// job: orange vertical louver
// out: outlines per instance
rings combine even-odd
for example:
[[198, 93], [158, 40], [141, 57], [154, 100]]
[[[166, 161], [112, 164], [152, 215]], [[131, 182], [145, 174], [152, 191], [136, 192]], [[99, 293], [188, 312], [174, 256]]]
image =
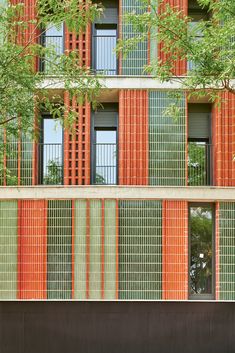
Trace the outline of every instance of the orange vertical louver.
[[69, 93], [65, 91], [64, 98], [64, 102], [68, 109], [71, 107], [78, 112], [78, 118], [72, 131], [65, 130], [64, 135], [64, 185], [90, 185], [90, 104], [86, 104], [82, 106], [78, 106], [75, 97], [70, 101]]
[[[64, 98], [64, 102], [68, 109], [72, 108], [72, 109], [77, 111], [79, 116], [77, 121], [75, 124], [75, 131], [71, 132], [65, 130], [64, 137], [64, 185], [90, 185], [90, 104], [87, 103], [82, 106], [78, 105], [75, 99], [70, 99], [68, 92], [65, 92]], [[65, 26], [65, 51], [68, 53], [72, 51], [77, 52], [80, 59], [80, 65], [89, 68], [91, 61], [91, 25], [88, 25], [85, 32], [78, 34], [70, 32]]]
[[[186, 15], [188, 14], [188, 0], [164, 0], [160, 7], [160, 12], [162, 8], [163, 9], [164, 9], [164, 5], [169, 4], [172, 8], [177, 10], [177, 11], [181, 10], [185, 16]], [[178, 76], [182, 76], [186, 75], [187, 71], [187, 64], [186, 60], [177, 60], [175, 63], [173, 71], [173, 75]], [[160, 59], [163, 63], [164, 62], [169, 59], [171, 55], [169, 54], [165, 54], [163, 50], [164, 44], [160, 42], [159, 44], [158, 42], [158, 51], [159, 61]]]
[[215, 105], [213, 111], [213, 127], [214, 163], [214, 184], [217, 186], [235, 186], [235, 96], [231, 93], [227, 92], [223, 92], [221, 95], [221, 101], [219, 105]]
[[186, 201], [169, 201], [165, 200], [163, 203], [163, 231], [162, 254], [162, 300], [188, 300], [188, 207]]
[[47, 206], [45, 200], [22, 200], [18, 202], [18, 299], [47, 299]]
[[119, 185], [148, 185], [148, 94], [146, 90], [120, 90], [119, 99], [119, 154], [118, 158], [119, 160]]

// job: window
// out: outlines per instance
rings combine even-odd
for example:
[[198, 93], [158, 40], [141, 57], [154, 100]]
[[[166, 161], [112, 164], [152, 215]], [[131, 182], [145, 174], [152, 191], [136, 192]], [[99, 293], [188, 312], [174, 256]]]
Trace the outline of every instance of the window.
[[116, 75], [118, 72], [117, 58], [116, 55], [115, 50], [117, 42], [118, 30], [117, 32], [118, 24], [118, 3], [112, 0], [108, 0], [102, 2], [105, 8], [103, 16], [95, 21], [92, 27], [92, 67], [94, 71], [98, 74], [112, 75]]
[[[189, 22], [189, 26], [193, 29], [199, 21], [206, 21], [209, 19], [210, 15], [210, 14], [206, 8], [205, 7], [203, 8], [198, 4], [197, 0], [189, 0], [188, 5], [188, 16], [192, 18], [192, 20], [193, 21]], [[195, 41], [199, 41], [203, 38], [203, 34], [199, 31], [198, 30], [195, 36]], [[189, 71], [195, 68], [195, 64], [191, 61], [188, 61], [188, 71]]]
[[92, 184], [117, 184], [118, 180], [117, 159], [118, 158], [117, 141], [118, 137], [117, 132], [117, 116], [118, 114], [114, 106], [104, 105], [104, 110], [99, 111], [93, 113], [92, 118], [92, 130], [91, 139], [92, 153], [91, 178]]
[[55, 26], [52, 24], [48, 25], [47, 29], [43, 30], [41, 36], [41, 45], [42, 45], [47, 48], [52, 48], [51, 53], [47, 53], [44, 58], [43, 57], [40, 61], [40, 71], [41, 71], [52, 74], [56, 69], [55, 63], [58, 61], [58, 57], [62, 55], [64, 51], [64, 28], [63, 24], [57, 25], [59, 26]]
[[63, 180], [63, 132], [62, 127], [60, 122], [46, 115], [42, 120], [41, 139], [39, 146], [39, 184], [62, 184]]
[[93, 68], [97, 74], [98, 73], [108, 75], [117, 75], [117, 60], [115, 52], [116, 45], [117, 39], [117, 30], [116, 25], [96, 25], [94, 29], [93, 36]]
[[214, 235], [214, 207], [210, 204], [191, 204], [189, 208], [189, 280], [189, 295], [190, 299], [214, 299]]
[[189, 118], [188, 125], [188, 185], [193, 186], [212, 185], [212, 164], [213, 156], [212, 154], [213, 150], [211, 142], [211, 104], [188, 104], [188, 114]]

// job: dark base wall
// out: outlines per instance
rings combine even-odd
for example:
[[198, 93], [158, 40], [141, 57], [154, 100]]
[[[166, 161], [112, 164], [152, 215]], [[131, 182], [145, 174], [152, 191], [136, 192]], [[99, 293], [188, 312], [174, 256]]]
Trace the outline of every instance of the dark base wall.
[[189, 303], [135, 302], [131, 303], [127, 302], [112, 303], [80, 302], [1, 302], [0, 307], [0, 353], [111, 353], [188, 353], [231, 353], [235, 352], [235, 303]]

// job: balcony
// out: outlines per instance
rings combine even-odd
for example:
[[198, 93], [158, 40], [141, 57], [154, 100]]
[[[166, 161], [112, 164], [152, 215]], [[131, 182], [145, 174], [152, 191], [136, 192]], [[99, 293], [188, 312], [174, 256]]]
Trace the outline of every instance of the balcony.
[[188, 186], [207, 186], [212, 184], [212, 145], [204, 142], [200, 142], [189, 142], [188, 145]]
[[93, 158], [94, 167], [93, 170], [93, 184], [100, 185], [113, 185], [117, 184], [117, 143], [94, 143], [93, 146], [94, 153]]
[[62, 152], [63, 145], [59, 143], [50, 143], [52, 144], [46, 143], [39, 143], [38, 146], [39, 156], [38, 160], [39, 180], [39, 184], [44, 185], [59, 185], [63, 184], [63, 150]]

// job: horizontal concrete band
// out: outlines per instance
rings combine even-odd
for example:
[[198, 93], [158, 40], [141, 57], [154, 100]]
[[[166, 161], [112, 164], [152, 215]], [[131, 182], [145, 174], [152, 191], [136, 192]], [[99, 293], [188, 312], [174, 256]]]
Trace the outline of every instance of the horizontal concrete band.
[[235, 201], [235, 188], [222, 187], [163, 187], [141, 186], [128, 186], [130, 187], [122, 186], [38, 186], [18, 187], [0, 187], [0, 200], [19, 199], [99, 199], [103, 198], [108, 199], [157, 199], [178, 200], [211, 202], [220, 201]]
[[[139, 89], [172, 90], [181, 89], [183, 81], [184, 81], [185, 77], [174, 77], [169, 81], [165, 82], [161, 82], [161, 81], [151, 76], [124, 76], [118, 75], [120, 76], [112, 76], [100, 77], [100, 82], [102, 86], [101, 89]], [[40, 90], [45, 88], [50, 89], [64, 89], [64, 83], [63, 78], [55, 77], [47, 77], [39, 87]], [[235, 85], [235, 80], [231, 80], [231, 84]]]

